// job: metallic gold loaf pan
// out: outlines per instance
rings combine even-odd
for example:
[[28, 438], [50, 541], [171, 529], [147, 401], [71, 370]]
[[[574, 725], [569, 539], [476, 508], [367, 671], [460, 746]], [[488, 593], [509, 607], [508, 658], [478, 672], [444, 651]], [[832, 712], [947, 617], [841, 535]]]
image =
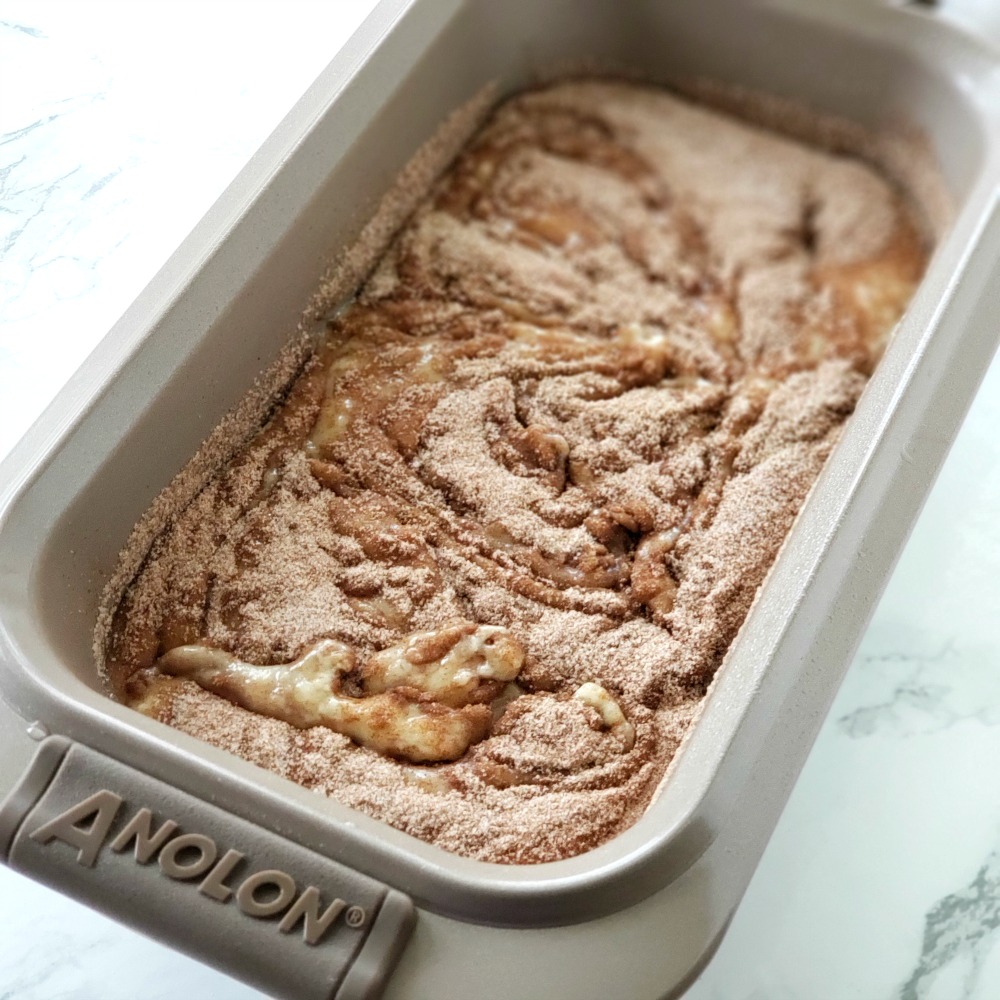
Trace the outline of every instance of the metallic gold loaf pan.
[[[658, 996], [681, 987], [716, 942], [747, 883], [876, 598], [995, 345], [985, 286], [1000, 249], [994, 185], [1000, 159], [995, 55], [930, 19], [858, 1], [831, 11], [816, 3], [635, 4], [625, 18], [611, 4], [385, 3], [378, 9], [133, 306], [7, 462], [0, 556], [5, 699], [25, 723], [34, 722], [150, 778], [147, 807], [157, 815], [157, 781], [335, 861], [412, 898], [417, 922], [386, 989], [389, 996], [447, 995], [456, 982], [481, 995]], [[694, 732], [661, 795], [632, 829], [581, 857], [525, 868], [501, 867], [451, 856], [146, 719], [107, 699], [91, 665], [90, 632], [99, 596], [132, 525], [290, 336], [325, 271], [331, 248], [351, 246], [392, 180], [447, 115], [495, 83], [498, 96], [530, 84], [553, 67], [588, 59], [625, 67], [654, 82], [708, 77], [789, 98], [876, 129], [905, 122], [929, 136], [958, 209], [920, 288], [733, 647]], [[276, 993], [308, 995], [293, 969], [302, 945], [278, 933], [271, 968], [264, 971], [226, 946], [198, 943], [215, 920], [222, 935], [237, 907], [204, 911], [187, 896], [183, 921], [128, 912], [127, 919]], [[10, 726], [4, 788], [14, 784], [32, 749]], [[61, 873], [30, 872], [83, 897], [87, 890]], [[101, 905], [124, 914], [109, 892]], [[39, 867], [56, 853], [30, 855]]]

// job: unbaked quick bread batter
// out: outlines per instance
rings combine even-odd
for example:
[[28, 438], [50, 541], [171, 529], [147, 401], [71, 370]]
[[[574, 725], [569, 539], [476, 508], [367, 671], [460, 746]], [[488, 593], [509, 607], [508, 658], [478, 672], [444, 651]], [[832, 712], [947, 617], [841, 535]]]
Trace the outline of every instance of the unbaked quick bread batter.
[[859, 160], [827, 154], [651, 88], [594, 81], [559, 84], [502, 104], [415, 213], [257, 436], [161, 531], [126, 592], [113, 595], [99, 639], [111, 688], [132, 707], [446, 849], [493, 862], [528, 863], [571, 857], [612, 837], [644, 812], [923, 269], [927, 252], [910, 211], [892, 185]]

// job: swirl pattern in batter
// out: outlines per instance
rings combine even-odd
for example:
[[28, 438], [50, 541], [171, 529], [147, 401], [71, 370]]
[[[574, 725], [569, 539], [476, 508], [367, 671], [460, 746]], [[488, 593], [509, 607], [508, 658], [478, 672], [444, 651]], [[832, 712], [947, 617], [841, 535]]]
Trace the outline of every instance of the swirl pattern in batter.
[[566, 857], [602, 843], [644, 811], [925, 266], [926, 251], [910, 210], [888, 182], [859, 161], [813, 149], [650, 88], [592, 81], [562, 84], [516, 97], [500, 107], [408, 223], [354, 301], [331, 322], [328, 337], [268, 424], [162, 533], [114, 613], [106, 669], [114, 689], [140, 710], [445, 848], [486, 860], [523, 864]]

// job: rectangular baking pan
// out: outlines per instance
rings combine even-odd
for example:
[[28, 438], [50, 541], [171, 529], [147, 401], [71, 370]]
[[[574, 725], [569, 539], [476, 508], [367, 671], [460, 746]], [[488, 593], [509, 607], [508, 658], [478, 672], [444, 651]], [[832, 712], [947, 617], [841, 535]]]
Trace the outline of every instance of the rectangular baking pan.
[[[275, 994], [292, 997], [652, 997], [677, 994], [712, 952], [752, 874], [872, 609], [997, 343], [997, 293], [988, 283], [1000, 257], [1000, 56], [933, 17], [864, 0], [807, 0], [672, 2], [384, 0], [131, 307], [2, 466], [0, 474], [0, 682], [2, 725], [0, 852], [8, 863]], [[532, 83], [559, 66], [584, 62], [621, 67], [663, 83], [702, 76], [789, 98], [874, 128], [905, 123], [928, 136], [956, 205], [955, 216], [895, 337], [799, 518], [727, 659], [696, 726], [659, 797], [632, 829], [583, 856], [531, 867], [498, 866], [453, 856], [118, 705], [104, 694], [90, 652], [98, 598], [133, 525], [292, 333], [333, 252], [351, 245], [396, 175], [448, 114], [492, 84], [498, 97]], [[217, 856], [237, 848], [265, 872], [284, 872], [299, 893], [314, 883], [325, 904], [341, 898], [344, 916], [317, 945], [276, 927], [286, 910], [264, 915], [202, 889], [209, 840]], [[127, 821], [148, 808], [151, 834], [170, 818], [191, 841], [190, 876], [114, 841]]]

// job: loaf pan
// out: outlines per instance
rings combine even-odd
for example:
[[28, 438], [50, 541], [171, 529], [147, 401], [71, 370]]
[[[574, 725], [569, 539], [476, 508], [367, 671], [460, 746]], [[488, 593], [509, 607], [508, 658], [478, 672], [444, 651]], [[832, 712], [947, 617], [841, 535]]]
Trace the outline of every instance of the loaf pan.
[[[0, 692], [2, 696], [0, 851], [9, 864], [276, 995], [291, 997], [653, 997], [678, 995], [711, 953], [743, 893], [882, 588], [996, 345], [996, 291], [988, 283], [1000, 257], [1000, 58], [974, 39], [924, 14], [861, 0], [830, 4], [813, 0], [667, 2], [430, 0], [383, 0], [2, 465], [0, 477]], [[956, 208], [914, 299], [770, 574], [661, 793], [632, 829], [580, 857], [534, 866], [500, 866], [454, 856], [131, 711], [107, 697], [92, 661], [91, 642], [98, 601], [133, 524], [290, 337], [336, 250], [351, 246], [397, 174], [448, 114], [490, 88], [497, 99], [568, 65], [615, 66], [657, 83], [707, 79], [776, 95], [876, 128], [906, 126], [928, 137]], [[233, 851], [243, 856], [240, 877], [226, 875]]]

